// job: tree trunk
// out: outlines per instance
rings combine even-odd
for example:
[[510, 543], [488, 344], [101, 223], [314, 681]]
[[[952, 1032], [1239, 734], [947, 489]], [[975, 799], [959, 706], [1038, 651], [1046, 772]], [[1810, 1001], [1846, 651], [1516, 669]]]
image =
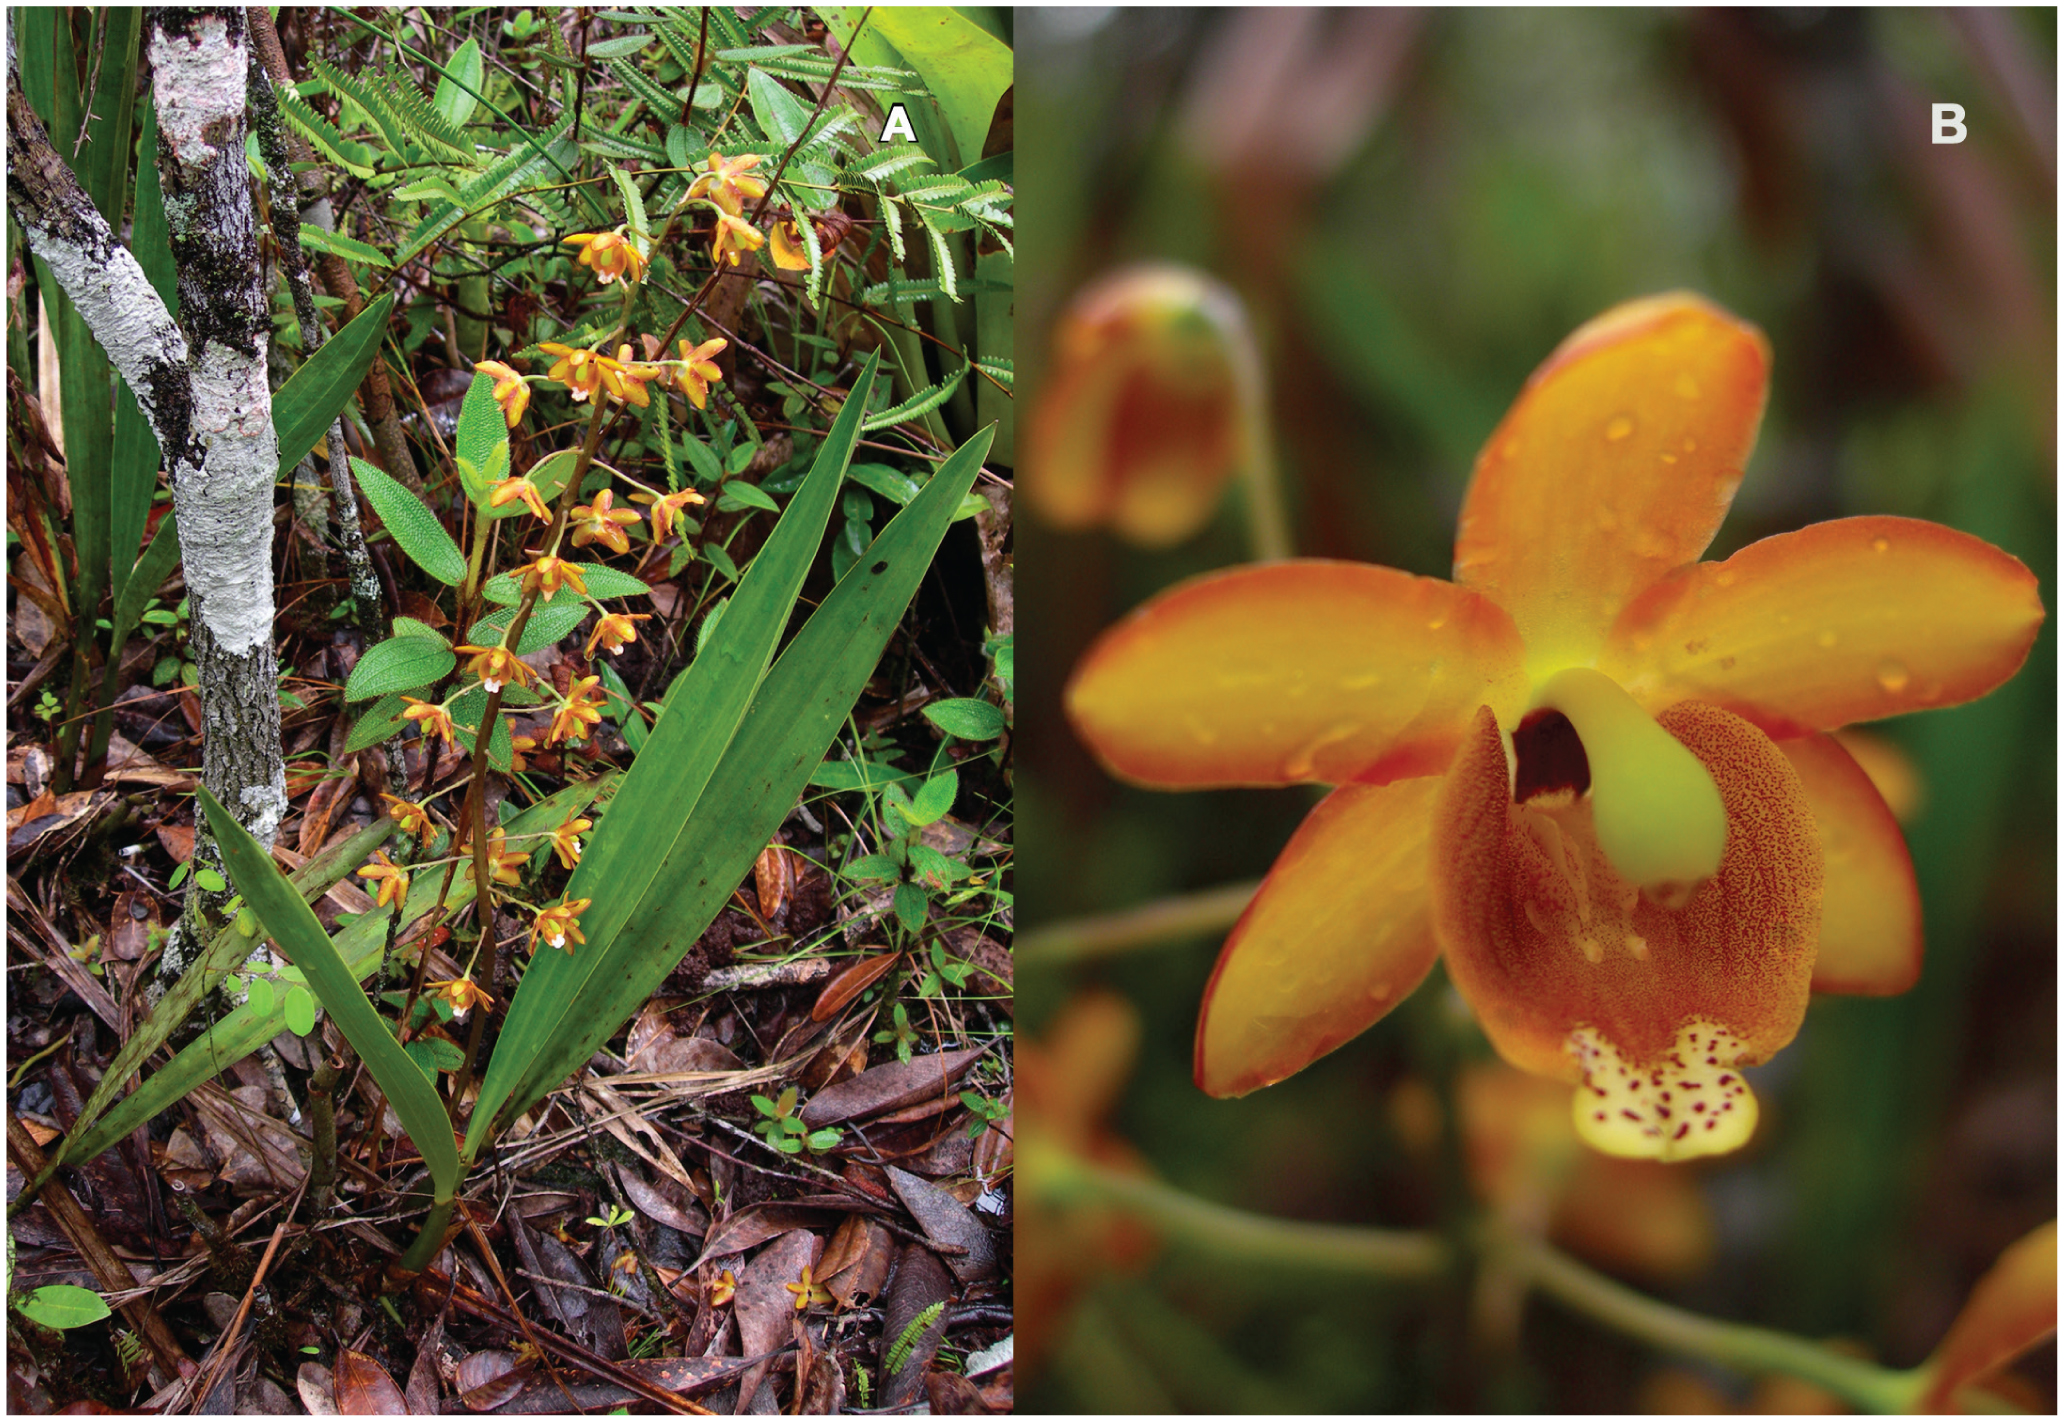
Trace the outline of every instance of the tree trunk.
[[[248, 47], [241, 8], [147, 10], [144, 39], [159, 122], [159, 165], [185, 329], [173, 321], [137, 263], [85, 196], [23, 97], [10, 33], [8, 199], [27, 236], [138, 398], [171, 471], [204, 719], [204, 783], [268, 847], [286, 811], [273, 624], [272, 503], [278, 457], [266, 371], [270, 325], [245, 148]], [[160, 983], [174, 981], [190, 962], [204, 896], [197, 888], [159, 966]], [[203, 822], [197, 825], [195, 867], [222, 867]]]

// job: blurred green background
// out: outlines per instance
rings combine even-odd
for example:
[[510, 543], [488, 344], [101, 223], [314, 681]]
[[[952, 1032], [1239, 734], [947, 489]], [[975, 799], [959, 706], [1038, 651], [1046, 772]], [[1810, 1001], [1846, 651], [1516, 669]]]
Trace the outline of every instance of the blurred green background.
[[[1991, 540], [2032, 566], [2055, 618], [2056, 11], [1211, 11], [1036, 8], [1019, 16], [1020, 366], [1036, 401], [1054, 312], [1078, 285], [1117, 264], [1151, 255], [1201, 265], [1242, 292], [1261, 331], [1297, 551], [1448, 575], [1455, 516], [1476, 450], [1532, 368], [1578, 324], [1630, 296], [1689, 286], [1764, 327], [1776, 354], [1770, 407], [1748, 476], [1709, 558], [1819, 519], [1870, 512], [1931, 518]], [[2055, 1213], [2055, 621], [2019, 677], [1983, 702], [1878, 726], [1915, 758], [1927, 801], [1907, 830], [1925, 902], [1928, 958], [1920, 987], [1897, 1000], [1817, 999], [1798, 1041], [1758, 1075], [1767, 1117], [1750, 1149], [1698, 1171], [1721, 1235], [1715, 1266], [1665, 1297], [1712, 1315], [1857, 1341], [1889, 1365], [1919, 1362], [1998, 1250]], [[1518, 1351], [1489, 1356], [1470, 1340], [1466, 1292], [1223, 1268], [1171, 1246], [1143, 1270], [1089, 1277], [1021, 1401], [1030, 1410], [1635, 1410], [1667, 1361], [1547, 1302], [1529, 1305]], [[1190, 1084], [1190, 1037], [1218, 935], [1063, 970], [1026, 966], [1018, 987], [1029, 1034], [1081, 986], [1102, 982], [1137, 1003], [1146, 1024], [1141, 1061], [1112, 1122], [1166, 1180], [1220, 1202], [1288, 1217], [1397, 1226], [1437, 1222], [1436, 1188], [1402, 1151], [1385, 1102], [1449, 1033], [1439, 972], [1405, 1009], [1297, 1078], [1238, 1102], [1210, 1101]], [[1156, 795], [1116, 785], [1073, 742], [1058, 709], [1066, 672], [1099, 630], [1169, 582], [1246, 557], [1236, 493], [1206, 534], [1167, 554], [1020, 526], [1022, 928], [1261, 875], [1317, 795], [1301, 791]], [[1964, 105], [1969, 141], [1931, 144], [1929, 104]], [[2054, 1347], [2022, 1365], [2053, 1399]], [[1707, 1379], [1745, 1400], [1743, 1380], [1715, 1371]]]

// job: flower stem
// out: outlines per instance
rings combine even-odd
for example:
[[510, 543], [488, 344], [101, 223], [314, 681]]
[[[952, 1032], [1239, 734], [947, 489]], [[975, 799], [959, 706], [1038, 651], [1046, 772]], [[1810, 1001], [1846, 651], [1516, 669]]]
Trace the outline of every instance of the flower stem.
[[1121, 1208], [1218, 1257], [1245, 1262], [1270, 1263], [1391, 1278], [1431, 1279], [1447, 1269], [1451, 1253], [1442, 1239], [1427, 1231], [1396, 1231], [1280, 1220], [1211, 1203], [1149, 1178], [1119, 1173], [1071, 1156], [1050, 1178], [1057, 1193], [1089, 1195]]
[[1920, 1370], [1892, 1370], [1843, 1354], [1797, 1336], [1763, 1328], [1708, 1319], [1649, 1298], [1586, 1267], [1538, 1239], [1489, 1222], [1480, 1231], [1479, 1248], [1544, 1293], [1618, 1331], [1668, 1351], [1730, 1366], [1752, 1374], [1784, 1373], [1818, 1385], [1867, 1410], [1882, 1413], [1909, 1412], [1918, 1400], [1925, 1378]]
[[[1709, 1319], [1651, 1299], [1584, 1266], [1534, 1236], [1487, 1218], [1467, 1241], [1485, 1265], [1509, 1271], [1525, 1283], [1614, 1330], [1664, 1350], [1758, 1374], [1781, 1373], [1809, 1381], [1872, 1413], [1912, 1411], [1926, 1382], [1924, 1370], [1890, 1370], [1779, 1331]], [[1216, 1257], [1247, 1263], [1267, 1263], [1393, 1279], [1433, 1279], [1448, 1270], [1454, 1254], [1448, 1241], [1432, 1232], [1304, 1223], [1275, 1219], [1206, 1202], [1159, 1181], [1104, 1168], [1050, 1143], [1021, 1141], [1021, 1156], [1040, 1192], [1055, 1204], [1102, 1204], [1123, 1210]]]
[[1242, 452], [1242, 480], [1246, 504], [1246, 519], [1254, 561], [1261, 562], [1288, 559], [1294, 552], [1290, 522], [1284, 502], [1275, 453], [1274, 428], [1265, 389], [1265, 378], [1256, 370], [1244, 384], [1250, 390], [1253, 407], [1250, 418], [1244, 421], [1246, 447]]
[[1020, 936], [1015, 951], [1019, 966], [1058, 967], [1226, 930], [1234, 924], [1258, 890], [1262, 881], [1254, 880], [1157, 900], [1135, 908], [1043, 926]]

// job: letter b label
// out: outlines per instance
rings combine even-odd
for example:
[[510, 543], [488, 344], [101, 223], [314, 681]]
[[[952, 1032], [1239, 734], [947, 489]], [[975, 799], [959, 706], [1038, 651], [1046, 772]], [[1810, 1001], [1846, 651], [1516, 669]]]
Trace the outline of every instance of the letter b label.
[[1964, 106], [1956, 104], [1938, 103], [1932, 106], [1933, 127], [1931, 137], [1934, 144], [1959, 144], [1965, 141], [1967, 134]]

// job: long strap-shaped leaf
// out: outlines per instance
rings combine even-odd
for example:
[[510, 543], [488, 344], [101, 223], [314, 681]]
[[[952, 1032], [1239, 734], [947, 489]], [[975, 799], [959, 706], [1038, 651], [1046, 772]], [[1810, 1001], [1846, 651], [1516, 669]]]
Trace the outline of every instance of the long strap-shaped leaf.
[[368, 304], [359, 316], [332, 337], [283, 384], [273, 399], [273, 417], [279, 449], [279, 478], [286, 479], [343, 410], [377, 353], [394, 300], [390, 293]]
[[[512, 1119], [532, 1106], [590, 1056], [659, 984], [722, 907], [795, 802], [863, 688], [922, 579], [990, 444], [992, 431], [984, 430], [941, 465], [922, 492], [885, 529], [814, 614], [759, 687], [743, 724], [692, 809], [679, 801], [674, 812], [686, 816], [677, 834], [643, 834], [647, 826], [620, 825], [617, 832], [634, 834], [635, 852], [658, 859], [655, 872], [620, 930], [590, 942], [586, 970], [572, 987], [558, 953], [542, 953], [530, 976], [547, 968], [560, 986], [550, 1016], [528, 1024], [519, 1051], [509, 1052], [511, 1033], [505, 1034], [495, 1062], [509, 1058], [522, 1073], [496, 1119]], [[642, 777], [664, 782], [668, 767], [652, 759], [650, 745], [626, 776], [626, 795]], [[591, 881], [598, 909], [601, 895], [619, 891], [613, 880]], [[481, 1109], [467, 1138], [470, 1147], [488, 1108]], [[693, 703], [685, 703], [675, 714], [693, 715]]]
[[[653, 883], [661, 853], [673, 843], [728, 747], [770, 662], [824, 534], [862, 425], [877, 365], [869, 355], [808, 476], [749, 569], [706, 646], [669, 690], [658, 722], [573, 875], [566, 897], [593, 900], [581, 924], [589, 944], [608, 944], [630, 910]], [[491, 1120], [531, 1057], [559, 1034], [558, 1021], [602, 956], [568, 959], [556, 952], [536, 959], [524, 977], [488, 1067], [466, 1140], [467, 1160], [474, 1159]]]
[[317, 918], [259, 844], [203, 786], [197, 792], [237, 889], [264, 924], [264, 928], [307, 979], [308, 986], [377, 1081], [430, 1171], [435, 1202], [442, 1205], [454, 1196], [461, 1174], [456, 1147], [445, 1111], [428, 1079], [385, 1026]]
[[[58, 1151], [51, 1154], [44, 1176], [70, 1159], [92, 1159], [91, 1155], [78, 1156], [77, 1147], [130, 1075], [137, 1071], [188, 1017], [203, 996], [249, 956], [253, 944], [232, 927], [225, 928], [171, 988], [125, 1042], [87, 1102]], [[295, 873], [290, 881], [296, 893], [304, 897], [320, 896], [384, 842], [396, 827], [392, 820], [380, 819], [317, 856]]]
[[[221, 1073], [287, 1028], [283, 994], [268, 1012], [255, 1011], [248, 1002], [220, 1020], [110, 1110], [98, 1125], [66, 1144], [67, 1159], [89, 1160], [183, 1097], [200, 1082]], [[361, 915], [332, 941], [355, 980], [364, 981], [382, 964], [390, 911], [381, 910]], [[524, 811], [505, 827], [513, 838], [549, 831], [583, 808], [606, 785], [607, 780], [571, 785]], [[417, 875], [402, 920], [405, 927], [426, 915], [437, 905], [440, 875]], [[470, 876], [461, 875], [451, 884], [445, 907], [454, 913], [470, 901], [475, 890]], [[345, 847], [362, 846], [355, 856], [346, 855], [355, 866], [372, 848], [356, 835]], [[119, 1058], [106, 1080], [127, 1076], [134, 1063], [125, 1068]], [[367, 832], [383, 833], [392, 829], [392, 821], [381, 820]], [[317, 861], [313, 861], [294, 877], [306, 889], [304, 877]], [[238, 936], [245, 955], [250, 943]]]

